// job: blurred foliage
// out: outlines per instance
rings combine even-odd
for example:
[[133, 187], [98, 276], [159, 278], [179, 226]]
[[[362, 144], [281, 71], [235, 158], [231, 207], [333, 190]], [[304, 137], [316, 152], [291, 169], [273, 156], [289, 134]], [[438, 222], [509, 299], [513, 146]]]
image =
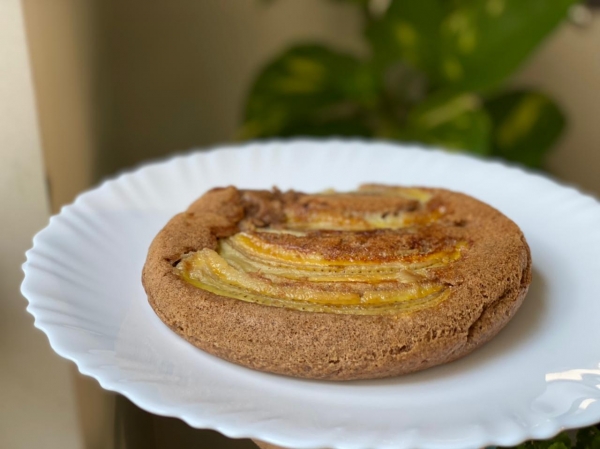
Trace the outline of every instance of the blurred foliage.
[[566, 16], [569, 9], [578, 0], [393, 0], [382, 10], [376, 11], [377, 0], [335, 0], [356, 6], [364, 18], [364, 35], [370, 51], [368, 57], [359, 57], [334, 50], [319, 44], [299, 44], [281, 53], [263, 68], [249, 92], [240, 137], [244, 139], [297, 136], [353, 136], [385, 138], [408, 142], [418, 142], [485, 155], [497, 156], [532, 167], [540, 167], [546, 154], [561, 134], [566, 122], [563, 112], [547, 95], [535, 90], [512, 90], [505, 85], [507, 80], [541, 42]]
[[574, 443], [566, 432], [562, 432], [552, 439], [535, 441], [528, 441], [519, 445], [514, 449], [600, 449], [600, 429], [596, 426], [580, 429], [577, 431]]

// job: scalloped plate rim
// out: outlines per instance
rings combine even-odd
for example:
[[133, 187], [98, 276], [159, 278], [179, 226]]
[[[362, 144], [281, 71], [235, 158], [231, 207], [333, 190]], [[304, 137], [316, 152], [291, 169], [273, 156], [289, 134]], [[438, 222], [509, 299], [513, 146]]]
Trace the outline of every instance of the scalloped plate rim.
[[[286, 147], [334, 145], [368, 147], [392, 148], [408, 152], [422, 152], [424, 148], [431, 153], [470, 162], [476, 161], [521, 175], [525, 175], [553, 185], [599, 204], [594, 197], [580, 191], [567, 183], [554, 181], [539, 173], [498, 160], [491, 159], [485, 160], [476, 156], [456, 153], [452, 154], [440, 149], [413, 144], [401, 144], [389, 141], [371, 141], [360, 139], [300, 139], [286, 140], [272, 139], [248, 142], [242, 145], [226, 145], [213, 147], [207, 150], [193, 149], [188, 152], [181, 152], [166, 158], [143, 163], [129, 170], [124, 171], [104, 181], [97, 186], [78, 195], [72, 203], [62, 207], [59, 213], [51, 217], [47, 226], [34, 236], [32, 248], [26, 252], [26, 261], [21, 265], [25, 276], [21, 286], [21, 292], [28, 302], [27, 311], [34, 317], [34, 326], [42, 331], [46, 335], [53, 350], [62, 357], [74, 363], [81, 374], [95, 378], [104, 389], [122, 394], [143, 409], [158, 415], [179, 418], [193, 427], [214, 429], [232, 438], [251, 438], [283, 446], [292, 446], [301, 449], [317, 449], [325, 446], [333, 448], [343, 448], [332, 441], [309, 441], [301, 442], [297, 440], [271, 436], [266, 432], [254, 432], [250, 429], [236, 430], [237, 426], [219, 422], [219, 417], [200, 420], [186, 413], [176, 411], [176, 407], [156, 404], [156, 398], [148, 399], [104, 377], [102, 372], [96, 370], [59, 342], [52, 329], [53, 323], [45, 323], [35, 305], [35, 293], [30, 291], [31, 272], [35, 270], [31, 265], [31, 259], [35, 257], [39, 241], [44, 238], [47, 229], [91, 195], [95, 195], [112, 185], [123, 181], [143, 170], [159, 167], [200, 156], [202, 157], [223, 152], [235, 152], [258, 147]], [[544, 431], [534, 435], [522, 429], [522, 434], [501, 442], [503, 444], [517, 444], [530, 438], [543, 439], [551, 437], [565, 429], [592, 425], [600, 421], [600, 413], [594, 415], [588, 413], [577, 416], [576, 422], [561, 423], [556, 419], [545, 418]], [[429, 441], [425, 440], [418, 440], [418, 447], [429, 449], [446, 449], [463, 447], [463, 442], [456, 445], [446, 442]], [[475, 446], [486, 446], [500, 444], [498, 440], [488, 437], [470, 441]], [[285, 148], [286, 151], [297, 151], [293, 148]], [[389, 446], [376, 446], [384, 449]]]

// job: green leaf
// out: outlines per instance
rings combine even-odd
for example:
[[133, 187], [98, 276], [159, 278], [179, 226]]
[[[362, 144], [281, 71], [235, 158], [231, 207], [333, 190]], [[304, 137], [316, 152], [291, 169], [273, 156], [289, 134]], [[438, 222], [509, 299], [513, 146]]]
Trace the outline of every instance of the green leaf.
[[379, 67], [383, 68], [400, 61], [411, 65], [427, 74], [433, 79], [438, 78], [439, 56], [439, 33], [444, 13], [444, 9], [440, 0], [422, 0], [418, 1], [400, 0], [394, 0], [383, 17], [372, 22], [366, 30], [366, 36], [372, 48], [373, 55]]
[[570, 449], [570, 445], [567, 446], [565, 443], [561, 442], [556, 442], [549, 445], [547, 449]]
[[368, 7], [370, 0], [334, 0], [337, 2], [344, 3], [342, 2], [357, 4], [364, 7]]
[[546, 440], [533, 440], [527, 441], [515, 447], [515, 449], [571, 449], [572, 446], [570, 438], [566, 432], [562, 432], [553, 438]]
[[[364, 110], [374, 107], [378, 99], [379, 91], [378, 82], [370, 66], [362, 63], [352, 56], [330, 50], [319, 45], [303, 45], [291, 48], [276, 58], [263, 69], [253, 85], [247, 101], [244, 124], [240, 133], [242, 138], [251, 138], [292, 135], [302, 129], [305, 134], [312, 130], [322, 136], [326, 129], [337, 130], [344, 129], [347, 136], [350, 123], [358, 123]], [[364, 134], [364, 125], [356, 131], [359, 136]]]
[[443, 3], [446, 12], [448, 13], [452, 12], [457, 8], [461, 6], [464, 6], [464, 4], [472, 0], [445, 0]]
[[595, 427], [589, 427], [581, 429], [577, 432], [575, 449], [600, 449], [600, 430]]
[[397, 121], [401, 122], [405, 120], [408, 110], [422, 102], [427, 96], [429, 89], [427, 78], [419, 71], [409, 66], [400, 64], [396, 64], [387, 69], [383, 78], [382, 87], [383, 92], [379, 106], [394, 116]]
[[569, 7], [578, 0], [471, 0], [464, 1], [444, 19], [441, 28], [442, 51], [439, 69], [446, 84], [457, 90], [470, 90], [483, 91], [497, 86], [515, 71], [545, 37], [565, 18]]
[[493, 121], [493, 154], [531, 167], [540, 167], [546, 154], [556, 142], [565, 127], [566, 121], [564, 114], [552, 100], [540, 92], [522, 90], [505, 93], [487, 101], [485, 107]]
[[569, 436], [566, 432], [560, 432], [554, 439], [555, 442], [562, 444], [568, 448], [571, 448], [572, 444], [571, 440]]
[[395, 132], [388, 133], [390, 137], [405, 141], [415, 141], [438, 146], [453, 150], [461, 150], [483, 155], [490, 153], [491, 122], [478, 97], [472, 94], [462, 94], [460, 95], [435, 95], [410, 112], [406, 126]]
[[372, 137], [373, 133], [369, 127], [364, 122], [359, 119], [354, 119], [350, 118], [348, 119], [332, 120], [324, 122], [306, 121], [299, 121], [292, 123], [281, 131], [277, 136], [282, 137], [304, 136], [319, 137], [335, 136], [344, 137]]

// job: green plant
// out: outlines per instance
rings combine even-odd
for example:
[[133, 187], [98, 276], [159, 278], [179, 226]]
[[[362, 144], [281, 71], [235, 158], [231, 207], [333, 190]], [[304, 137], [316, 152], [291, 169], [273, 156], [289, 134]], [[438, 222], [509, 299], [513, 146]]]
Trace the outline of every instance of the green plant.
[[299, 44], [281, 53], [263, 68], [248, 95], [240, 137], [245, 139], [281, 136], [362, 136], [421, 142], [479, 154], [497, 156], [533, 167], [541, 166], [545, 155], [560, 135], [565, 125], [565, 115], [546, 94], [533, 89], [510, 89], [505, 82], [549, 33], [564, 19], [575, 0], [393, 0], [381, 14], [375, 14], [370, 0], [337, 0], [351, 3], [361, 10], [364, 20], [364, 35], [370, 52], [365, 58], [343, 53], [319, 44]]
[[576, 441], [572, 442], [569, 436], [564, 432], [549, 440], [537, 441], [528, 441], [516, 447], [516, 449], [600, 449], [600, 430], [596, 427], [589, 427], [578, 430], [576, 434]]

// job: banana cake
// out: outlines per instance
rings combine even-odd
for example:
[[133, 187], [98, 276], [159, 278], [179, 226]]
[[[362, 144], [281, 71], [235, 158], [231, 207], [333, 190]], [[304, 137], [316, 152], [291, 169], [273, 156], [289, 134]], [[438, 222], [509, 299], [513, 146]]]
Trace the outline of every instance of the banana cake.
[[169, 221], [152, 242], [143, 271], [142, 280], [152, 308], [164, 323], [193, 345], [216, 356], [253, 369], [302, 378], [344, 380], [386, 377], [409, 373], [458, 359], [491, 339], [509, 322], [523, 301], [531, 280], [531, 258], [527, 242], [517, 225], [494, 208], [467, 195], [442, 189], [369, 184], [347, 193], [331, 191], [314, 194], [277, 190], [244, 190], [233, 187], [214, 188]]

